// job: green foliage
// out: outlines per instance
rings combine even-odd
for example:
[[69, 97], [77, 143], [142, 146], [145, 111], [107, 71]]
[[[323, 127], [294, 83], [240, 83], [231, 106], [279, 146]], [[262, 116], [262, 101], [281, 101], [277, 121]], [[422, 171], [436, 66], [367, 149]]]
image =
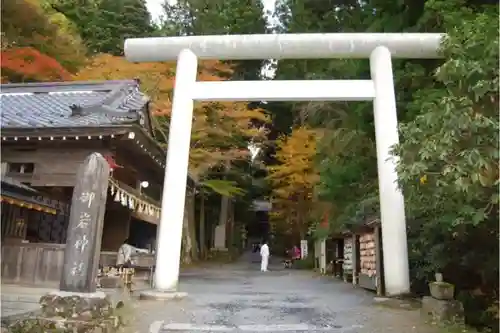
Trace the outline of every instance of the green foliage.
[[297, 260], [293, 262], [293, 268], [295, 269], [306, 270], [310, 270], [314, 269], [314, 256], [312, 255], [310, 255], [304, 259]]
[[[262, 15], [263, 9], [261, 0], [178, 0], [174, 5], [165, 0], [164, 7], [164, 15], [159, 25], [160, 34], [166, 36], [204, 35], [221, 34], [245, 34], [266, 33], [267, 29], [265, 20]], [[231, 158], [228, 151], [236, 152], [236, 145], [243, 152], [247, 151], [248, 142], [253, 137], [260, 144], [265, 145], [265, 140], [258, 140], [255, 135], [238, 135], [234, 133], [235, 126], [228, 132], [232, 135], [220, 136], [220, 140], [211, 137], [209, 142], [205, 139], [202, 146], [205, 150], [215, 148], [223, 160], [231, 160], [230, 168], [224, 168], [217, 164], [210, 165], [209, 170], [204, 175], [202, 183], [216, 193], [237, 198], [234, 203], [238, 207], [235, 211], [235, 220], [241, 222], [251, 222], [253, 215], [247, 213], [250, 208], [253, 199], [263, 191], [261, 186], [257, 186], [253, 181], [258, 166], [251, 163], [250, 158]], [[267, 61], [228, 61], [222, 63], [231, 65], [231, 71], [221, 71], [213, 74], [226, 79], [241, 79], [250, 80], [259, 78], [262, 65]], [[242, 117], [256, 110], [253, 104], [244, 104], [245, 108], [237, 107], [233, 104], [227, 103], [227, 113], [223, 115], [219, 112], [212, 112], [206, 116], [212, 125], [209, 131], [205, 126], [200, 136], [206, 136], [212, 132], [216, 132], [225, 126], [217, 125], [221, 122], [228, 124], [227, 120], [238, 114]], [[249, 131], [254, 130], [268, 121], [254, 117], [247, 117], [252, 120], [245, 127]], [[206, 156], [202, 156], [203, 161], [210, 160]]]
[[210, 179], [201, 182], [200, 185], [204, 186], [216, 193], [221, 194], [219, 195], [230, 197], [239, 196], [243, 196], [246, 192], [242, 189], [237, 186], [238, 184], [234, 181], [215, 179]]
[[[279, 0], [275, 16], [282, 21], [275, 29], [280, 32], [445, 32], [450, 35], [443, 43], [444, 60], [393, 60], [401, 141], [395, 151], [401, 158], [398, 168], [406, 201], [412, 287], [416, 292], [427, 292], [427, 280], [437, 270], [442, 271], [446, 279], [468, 296], [463, 298], [468, 322], [478, 326], [492, 326], [494, 315], [485, 309], [498, 301], [498, 160], [499, 144], [498, 101], [498, 4], [487, 0], [459, 1], [440, 0], [384, 1], [328, 1], [329, 5], [312, 0]], [[331, 203], [334, 208], [330, 217], [330, 232], [336, 232], [378, 214], [378, 195], [374, 137], [371, 104], [319, 103], [269, 103], [274, 127], [279, 131], [287, 133], [294, 123], [304, 123], [325, 128], [323, 139], [319, 144], [316, 166], [321, 174], [317, 194], [321, 200]], [[361, 60], [281, 60], [277, 66], [277, 79], [326, 79], [369, 78], [368, 63]]]
[[52, 0], [51, 4], [52, 8], [65, 16], [75, 24], [77, 30], [87, 46], [88, 50], [92, 53], [107, 53], [115, 55], [123, 55], [124, 39], [134, 37], [145, 37], [153, 35], [154, 31], [150, 15], [147, 9], [145, 0], [80, 0], [76, 1], [70, 0]]
[[[415, 265], [414, 276], [424, 279], [435, 270], [441, 270], [447, 279], [462, 290], [476, 290], [473, 301], [465, 302], [469, 321], [476, 325], [493, 323], [492, 315], [482, 311], [498, 298], [498, 256], [491, 253], [498, 253], [498, 211], [499, 159], [498, 60], [499, 54], [498, 31], [498, 7], [486, 8], [477, 13], [455, 1], [455, 10], [451, 12], [447, 1], [447, 11], [443, 16], [448, 35], [441, 47], [446, 60], [436, 71], [435, 79], [443, 88], [420, 91], [413, 105], [422, 111], [414, 120], [400, 125], [401, 143], [394, 151], [401, 158], [398, 167], [400, 182], [406, 196], [411, 244], [411, 258]], [[432, 2], [428, 5], [431, 9], [442, 8], [443, 3]], [[425, 182], [416, 181], [425, 175]], [[483, 314], [480, 319], [474, 314], [479, 312]]]
[[[165, 16], [160, 26], [161, 33], [169, 36], [190, 35], [235, 34], [247, 34], [266, 33], [267, 29], [266, 22], [263, 16], [263, 6], [261, 1], [255, 0], [181, 0], [171, 5], [167, 0], [164, 5]], [[235, 66], [231, 78], [246, 79], [257, 79], [260, 75], [261, 67], [266, 61], [256, 60], [258, 61], [230, 62]]]

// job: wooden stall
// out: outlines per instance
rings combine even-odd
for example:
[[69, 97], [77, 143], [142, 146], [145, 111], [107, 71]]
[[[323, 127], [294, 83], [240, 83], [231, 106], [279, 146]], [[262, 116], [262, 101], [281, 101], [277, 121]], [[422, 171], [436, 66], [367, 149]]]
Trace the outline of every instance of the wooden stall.
[[375, 291], [380, 295], [384, 294], [383, 275], [383, 255], [382, 250], [380, 221], [377, 219], [370, 219], [358, 225], [352, 227], [344, 233], [344, 252], [343, 271], [344, 281], [352, 283], [366, 289]]
[[[101, 260], [104, 265], [116, 260], [116, 252], [125, 239], [129, 238], [131, 227], [135, 221], [142, 221], [155, 227], [159, 223], [161, 191], [165, 164], [165, 151], [155, 140], [150, 117], [149, 98], [139, 91], [139, 83], [134, 80], [122, 81], [37, 83], [1, 85], [2, 107], [1, 121], [2, 151], [2, 174], [34, 191], [26, 195], [33, 207], [44, 207], [36, 222], [31, 224], [31, 229], [19, 222], [14, 229], [19, 242], [2, 242], [2, 283], [51, 284], [60, 278], [72, 194], [76, 179], [76, 172], [86, 157], [95, 151], [102, 154], [109, 164], [111, 170], [101, 246]], [[4, 219], [10, 219], [2, 208], [2, 240], [4, 237]]]

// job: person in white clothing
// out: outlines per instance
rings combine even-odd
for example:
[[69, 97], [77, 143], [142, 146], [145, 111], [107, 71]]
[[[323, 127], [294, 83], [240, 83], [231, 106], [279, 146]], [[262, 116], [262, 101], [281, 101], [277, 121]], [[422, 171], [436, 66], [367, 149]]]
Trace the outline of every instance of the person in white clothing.
[[267, 241], [264, 241], [260, 248], [261, 262], [261, 271], [263, 272], [267, 272], [268, 262], [270, 254], [269, 248], [266, 242]]
[[135, 247], [129, 244], [129, 243], [128, 239], [123, 242], [118, 251], [117, 258], [116, 266], [121, 267], [125, 267], [133, 265], [132, 260], [132, 255], [138, 253], [148, 253], [148, 250]]

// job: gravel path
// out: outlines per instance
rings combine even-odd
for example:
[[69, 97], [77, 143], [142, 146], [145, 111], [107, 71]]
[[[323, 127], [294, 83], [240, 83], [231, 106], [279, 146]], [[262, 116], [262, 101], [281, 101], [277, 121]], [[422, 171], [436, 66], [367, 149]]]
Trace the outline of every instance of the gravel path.
[[192, 269], [181, 275], [180, 290], [190, 293], [186, 299], [171, 302], [139, 301], [135, 313], [138, 332], [166, 333], [173, 332], [181, 333], [196, 332], [290, 332], [375, 333], [436, 333], [432, 328], [421, 322], [418, 311], [406, 309], [393, 309], [375, 305], [373, 294], [328, 277], [319, 277], [310, 272], [283, 269], [278, 265], [271, 266], [271, 271], [264, 273], [259, 272], [259, 264], [247, 262], [216, 267]]

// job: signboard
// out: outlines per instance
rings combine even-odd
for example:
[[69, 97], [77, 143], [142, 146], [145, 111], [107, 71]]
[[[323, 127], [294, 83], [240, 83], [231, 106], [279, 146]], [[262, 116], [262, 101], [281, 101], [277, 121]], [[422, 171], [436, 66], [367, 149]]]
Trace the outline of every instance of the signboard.
[[303, 259], [307, 258], [308, 254], [308, 244], [307, 240], [301, 240], [300, 244], [301, 252], [301, 259]]

